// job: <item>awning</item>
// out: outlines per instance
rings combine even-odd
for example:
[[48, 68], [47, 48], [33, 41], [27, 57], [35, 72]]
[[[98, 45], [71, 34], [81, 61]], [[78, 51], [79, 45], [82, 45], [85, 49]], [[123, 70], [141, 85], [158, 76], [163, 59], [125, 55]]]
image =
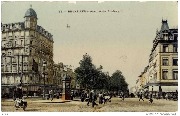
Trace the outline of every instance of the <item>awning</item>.
[[[176, 92], [176, 89], [178, 92], [178, 86], [161, 86], [162, 92]], [[151, 90], [159, 92], [159, 86], [149, 86], [149, 91], [153, 91]]]
[[161, 86], [163, 92], [176, 92], [176, 89], [178, 92], [178, 86]]

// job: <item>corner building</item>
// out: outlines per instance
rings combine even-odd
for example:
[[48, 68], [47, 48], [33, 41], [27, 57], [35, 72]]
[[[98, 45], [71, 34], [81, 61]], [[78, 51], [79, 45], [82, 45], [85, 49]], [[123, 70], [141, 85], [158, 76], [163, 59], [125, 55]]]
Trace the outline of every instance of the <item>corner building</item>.
[[[31, 8], [29, 8], [25, 13], [24, 17], [25, 21], [24, 22], [20, 22], [7, 24], [2, 24], [1, 27], [2, 38], [1, 41], [1, 81], [2, 93], [0, 94], [8, 93], [12, 93], [14, 87], [20, 83], [23, 85], [23, 92], [28, 94], [36, 92], [38, 93], [42, 92], [43, 85], [49, 86], [54, 83], [52, 82], [53, 74], [53, 43], [54, 43], [53, 39], [53, 35], [46, 30], [42, 27], [38, 25], [37, 24], [37, 20], [38, 20], [36, 12]], [[46, 62], [46, 65], [43, 69], [43, 62]]]
[[147, 73], [147, 78], [148, 82], [147, 82], [146, 86], [148, 86], [150, 91], [163, 92], [176, 92], [174, 91], [178, 90], [178, 29], [171, 29], [169, 28], [167, 20], [162, 20], [162, 23], [161, 30], [156, 32], [156, 36], [154, 40], [153, 41], [153, 45], [150, 56], [149, 57], [149, 67]]

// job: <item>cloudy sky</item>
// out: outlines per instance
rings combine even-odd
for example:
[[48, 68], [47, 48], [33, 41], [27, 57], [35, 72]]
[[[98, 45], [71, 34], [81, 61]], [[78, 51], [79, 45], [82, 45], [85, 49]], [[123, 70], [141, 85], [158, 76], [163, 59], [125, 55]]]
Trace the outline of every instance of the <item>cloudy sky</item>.
[[[64, 2], [1, 2], [1, 21], [3, 24], [8, 23], [19, 22], [23, 22], [25, 13], [30, 7], [31, 4], [32, 8], [36, 11], [38, 19], [38, 24], [44, 28], [48, 31], [53, 35], [54, 43], [54, 59], [55, 63], [62, 62], [67, 65], [72, 65], [74, 69], [79, 66], [79, 62], [84, 54], [87, 53], [92, 57], [93, 62], [96, 66], [103, 65], [103, 71], [107, 72], [107, 71], [111, 74], [116, 70], [121, 70], [131, 88], [134, 84], [135, 86], [135, 81], [144, 69], [144, 67], [148, 65], [149, 56], [152, 46], [152, 42], [155, 37], [156, 30], [160, 28], [162, 19], [167, 19], [170, 28], [174, 28], [178, 26], [178, 6], [177, 2], [117, 2], [104, 2], [100, 3], [96, 2], [89, 2], [76, 2], [76, 4], [72, 3]], [[68, 13], [67, 10], [79, 11], [74, 13]], [[96, 12], [79, 12], [81, 10], [94, 11]], [[71, 27], [67, 29], [67, 23]], [[105, 12], [98, 12], [100, 11], [107, 11]], [[118, 12], [112, 12], [113, 10]]]

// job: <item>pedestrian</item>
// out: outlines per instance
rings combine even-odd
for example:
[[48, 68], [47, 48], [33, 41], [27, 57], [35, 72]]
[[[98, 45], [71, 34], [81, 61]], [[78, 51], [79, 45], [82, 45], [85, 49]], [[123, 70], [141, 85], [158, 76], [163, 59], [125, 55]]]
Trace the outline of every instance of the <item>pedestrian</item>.
[[103, 102], [103, 96], [102, 92], [100, 92], [98, 98], [99, 96], [99, 104], [102, 104]]
[[159, 100], [160, 98], [160, 92], [158, 92], [157, 97], [156, 99]]
[[98, 105], [95, 101], [97, 100], [97, 97], [94, 91], [92, 91], [92, 107], [95, 107], [93, 106]]
[[84, 90], [81, 94], [81, 102], [84, 102], [85, 99], [84, 96], [85, 98], [84, 94], [85, 96], [84, 92]]
[[73, 100], [74, 94], [75, 93], [71, 92], [71, 100]]
[[168, 97], [168, 93], [166, 93], [165, 98], [167, 101]]
[[17, 94], [16, 87], [13, 92], [13, 99], [15, 102], [17, 95], [16, 97]]
[[22, 99], [23, 95], [22, 87], [20, 86], [17, 87], [16, 98]]
[[51, 90], [50, 89], [49, 94], [51, 101], [53, 100], [53, 90]]
[[141, 100], [145, 101], [143, 99], [143, 96], [142, 91], [139, 96], [139, 101]]
[[75, 91], [74, 96], [75, 97], [77, 97], [78, 94], [77, 91]]
[[89, 97], [88, 100], [87, 104], [89, 107], [89, 103], [93, 101], [92, 100], [93, 95], [92, 91], [91, 91], [88, 96]]
[[52, 90], [51, 102], [53, 100], [54, 96], [54, 90]]
[[122, 100], [120, 101], [124, 101], [125, 96], [124, 92], [121, 92], [121, 93]]
[[86, 92], [85, 97], [85, 101], [88, 102], [89, 98], [89, 94], [90, 93]]
[[59, 95], [60, 96], [58, 91], [57, 90], [56, 97], [58, 99], [59, 99]]
[[153, 103], [153, 101], [152, 92], [150, 95], [149, 103]]

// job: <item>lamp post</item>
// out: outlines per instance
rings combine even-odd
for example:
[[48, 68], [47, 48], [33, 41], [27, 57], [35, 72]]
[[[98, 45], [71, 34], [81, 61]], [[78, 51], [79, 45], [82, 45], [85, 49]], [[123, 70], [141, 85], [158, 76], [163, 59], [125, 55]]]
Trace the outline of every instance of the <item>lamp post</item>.
[[23, 55], [22, 53], [22, 57], [21, 68], [21, 78], [20, 83], [21, 81], [21, 85], [22, 87], [22, 83], [23, 71]]
[[45, 99], [45, 68], [47, 63], [45, 62], [47, 61], [43, 61], [43, 73], [44, 79], [43, 77], [44, 82], [43, 87], [43, 99]]

